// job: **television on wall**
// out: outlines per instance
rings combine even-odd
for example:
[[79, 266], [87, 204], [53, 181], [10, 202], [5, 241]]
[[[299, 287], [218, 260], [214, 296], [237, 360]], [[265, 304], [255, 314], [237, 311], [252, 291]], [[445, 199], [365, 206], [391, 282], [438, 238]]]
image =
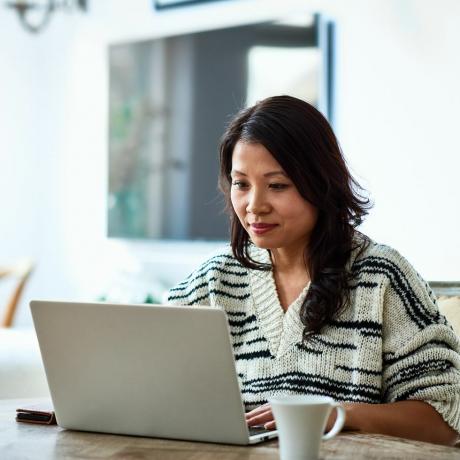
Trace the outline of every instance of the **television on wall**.
[[219, 139], [232, 116], [241, 109], [269, 96], [283, 94], [293, 95], [314, 104], [334, 124], [333, 76], [334, 24], [318, 15], [307, 15], [303, 17], [159, 38], [147, 41], [112, 45], [109, 49], [109, 130], [108, 237], [165, 240], [227, 240], [229, 236], [228, 218], [224, 211], [224, 201], [217, 188]]

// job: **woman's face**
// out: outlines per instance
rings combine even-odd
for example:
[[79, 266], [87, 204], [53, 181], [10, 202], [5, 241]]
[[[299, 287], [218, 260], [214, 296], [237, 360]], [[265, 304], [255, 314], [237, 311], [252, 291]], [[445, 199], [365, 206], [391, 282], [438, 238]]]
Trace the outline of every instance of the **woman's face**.
[[261, 144], [247, 143], [239, 141], [235, 146], [232, 157], [231, 185], [231, 199], [233, 207], [241, 223], [256, 246], [267, 249], [282, 249], [303, 251], [317, 222], [317, 209], [302, 197], [295, 186], [269, 151]]

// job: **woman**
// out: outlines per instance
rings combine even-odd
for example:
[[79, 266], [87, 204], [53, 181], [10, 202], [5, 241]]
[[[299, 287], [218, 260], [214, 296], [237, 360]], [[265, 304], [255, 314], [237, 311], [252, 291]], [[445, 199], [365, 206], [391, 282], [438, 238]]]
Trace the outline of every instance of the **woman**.
[[334, 134], [325, 118], [312, 106], [296, 98], [281, 96], [269, 98], [239, 113], [228, 127], [220, 146], [220, 187], [226, 197], [231, 224], [231, 247], [212, 257], [169, 293], [170, 303], [186, 305], [209, 305], [224, 309], [227, 314], [243, 398], [246, 405], [248, 425], [276, 426], [267, 399], [273, 395], [290, 393], [328, 395], [344, 403], [347, 413], [346, 428], [447, 444], [456, 442], [460, 428], [460, 370], [459, 341], [443, 316], [439, 314], [433, 292], [407, 261], [395, 249], [374, 243], [355, 229], [367, 213], [368, 201], [360, 195], [361, 189], [350, 175]]

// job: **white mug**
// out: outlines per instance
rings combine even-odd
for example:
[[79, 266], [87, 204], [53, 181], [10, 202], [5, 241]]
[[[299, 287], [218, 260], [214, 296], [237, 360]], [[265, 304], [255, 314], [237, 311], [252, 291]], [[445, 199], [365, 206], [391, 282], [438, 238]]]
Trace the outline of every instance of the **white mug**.
[[[332, 398], [323, 396], [293, 395], [284, 395], [269, 399], [276, 424], [279, 440], [280, 460], [314, 460], [318, 458], [321, 441], [331, 439], [341, 431], [345, 422], [345, 409]], [[323, 434], [330, 414], [334, 407], [337, 411], [337, 417], [334, 426], [327, 434]]]

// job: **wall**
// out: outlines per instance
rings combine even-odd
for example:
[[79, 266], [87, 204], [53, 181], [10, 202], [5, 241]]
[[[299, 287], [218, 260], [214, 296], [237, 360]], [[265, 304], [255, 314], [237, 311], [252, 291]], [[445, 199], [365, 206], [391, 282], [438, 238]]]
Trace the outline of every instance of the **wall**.
[[31, 36], [21, 29], [11, 11], [0, 9], [0, 29], [5, 40], [0, 41], [0, 210], [0, 263], [29, 255], [39, 261], [19, 314], [19, 326], [30, 322], [25, 300], [36, 297], [89, 299], [105, 291], [108, 285], [122, 288], [128, 275], [132, 287], [140, 293], [146, 283], [159, 290], [155, 283], [171, 284], [181, 278], [216, 246], [204, 243], [180, 244], [129, 243], [106, 239], [107, 85], [107, 45], [111, 43], [274, 18], [290, 11], [323, 11], [334, 17], [338, 24], [337, 101], [337, 133], [350, 165], [365, 186], [371, 190], [376, 205], [362, 229], [371, 236], [400, 250], [427, 279], [448, 280], [460, 279], [458, 229], [460, 225], [458, 174], [460, 163], [458, 131], [460, 96], [460, 60], [457, 47], [460, 42], [460, 3], [455, 0], [392, 0], [304, 1], [246, 0], [211, 3], [160, 13], [152, 10], [150, 1], [91, 1], [89, 14], [56, 14], [47, 30], [38, 36]]
[[[452, 1], [390, 1], [380, 3], [376, 9], [373, 2], [360, 2], [361, 21], [342, 20], [342, 42], [339, 85], [338, 89], [340, 108], [339, 133], [342, 144], [355, 171], [364, 178], [375, 199], [375, 207], [364, 228], [372, 236], [398, 248], [427, 279], [460, 279], [460, 243], [458, 233], [460, 221], [460, 189], [456, 185], [460, 164], [458, 131], [460, 94], [460, 57], [458, 50], [460, 35], [457, 19], [460, 12], [460, 3]], [[357, 9], [349, 13], [358, 15]]]
[[[69, 260], [64, 250], [65, 241], [62, 231], [61, 175], [63, 158], [62, 151], [62, 133], [65, 126], [65, 114], [70, 109], [62, 104], [66, 86], [69, 56], [67, 52], [73, 36], [73, 23], [55, 24], [53, 40], [46, 36], [35, 37], [21, 30], [14, 15], [2, 5], [0, 12], [0, 27], [2, 40], [0, 40], [0, 206], [0, 265], [11, 263], [26, 257], [40, 262], [25, 295], [34, 297], [65, 296], [71, 289], [68, 273]], [[20, 322], [28, 320], [26, 298], [20, 310]]]

